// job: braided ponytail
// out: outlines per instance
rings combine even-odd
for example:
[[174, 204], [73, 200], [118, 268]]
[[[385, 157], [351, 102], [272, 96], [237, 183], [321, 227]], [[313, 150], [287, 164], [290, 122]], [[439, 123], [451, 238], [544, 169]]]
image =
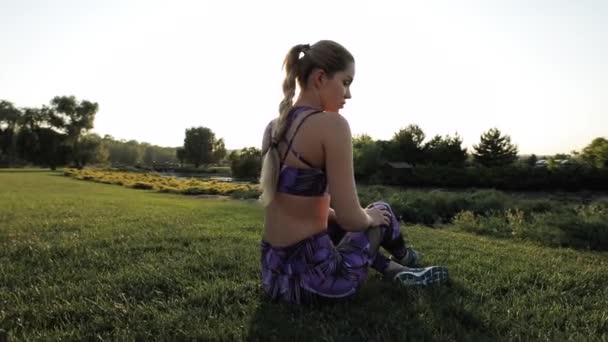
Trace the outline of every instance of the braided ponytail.
[[264, 155], [263, 159], [260, 182], [262, 193], [259, 199], [262, 202], [263, 206], [267, 206], [271, 203], [275, 196], [279, 175], [279, 165], [280, 159], [279, 152], [277, 148], [278, 143], [283, 137], [287, 128], [286, 122], [288, 113], [293, 107], [293, 99], [295, 95], [297, 77], [299, 73], [299, 59], [300, 53], [304, 52], [311, 48], [309, 44], [302, 44], [291, 47], [284, 60], [283, 67], [287, 73], [282, 85], [284, 97], [279, 106], [279, 116], [272, 128], [272, 133], [270, 146]]

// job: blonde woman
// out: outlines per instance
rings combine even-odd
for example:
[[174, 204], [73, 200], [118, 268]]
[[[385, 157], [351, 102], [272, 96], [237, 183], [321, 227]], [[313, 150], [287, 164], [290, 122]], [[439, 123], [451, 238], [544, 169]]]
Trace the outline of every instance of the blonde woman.
[[[265, 131], [262, 145], [263, 159], [261, 182], [262, 193], [260, 200], [265, 208], [265, 225], [261, 245], [262, 284], [265, 292], [270, 298], [295, 303], [305, 303], [326, 299], [345, 299], [355, 294], [366, 278], [369, 266], [380, 272], [387, 278], [406, 285], [423, 285], [443, 282], [448, 279], [447, 267], [410, 268], [418, 262], [418, 254], [406, 245], [401, 234], [399, 223], [389, 204], [381, 201], [372, 203], [365, 209], [360, 206], [355, 184], [353, 166], [352, 137], [348, 121], [339, 112], [351, 95], [350, 88], [355, 76], [354, 58], [344, 47], [334, 41], [322, 40], [313, 45], [303, 44], [291, 47], [284, 61], [286, 76], [283, 85], [284, 98], [279, 105], [280, 116], [269, 123]], [[390, 259], [378, 252], [381, 246], [392, 255]], [[296, 81], [301, 91], [295, 102]]]

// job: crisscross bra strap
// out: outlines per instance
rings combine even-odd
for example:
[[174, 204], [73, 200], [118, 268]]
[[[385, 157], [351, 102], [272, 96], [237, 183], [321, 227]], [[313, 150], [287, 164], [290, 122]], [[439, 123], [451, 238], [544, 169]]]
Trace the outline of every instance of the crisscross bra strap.
[[[324, 112], [317, 110], [311, 113], [310, 113], [302, 119], [296, 128], [296, 129], [289, 142], [286, 150], [280, 162], [281, 166], [283, 164], [287, 156], [287, 154], [291, 149], [292, 144], [297, 133], [299, 129], [306, 119], [308, 119], [310, 116]], [[292, 151], [298, 158], [308, 165], [308, 166], [313, 167], [312, 165], [302, 159], [300, 155], [294, 151]]]

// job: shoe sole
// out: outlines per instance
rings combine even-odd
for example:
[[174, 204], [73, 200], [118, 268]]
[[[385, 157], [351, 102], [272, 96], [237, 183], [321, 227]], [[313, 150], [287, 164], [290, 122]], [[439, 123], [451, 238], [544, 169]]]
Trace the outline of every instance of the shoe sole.
[[442, 283], [447, 281], [449, 278], [448, 270], [447, 267], [441, 266], [432, 266], [422, 269], [410, 270], [406, 271], [402, 271], [395, 275], [394, 280], [400, 282], [401, 284], [410, 286], [413, 285], [423, 286]]

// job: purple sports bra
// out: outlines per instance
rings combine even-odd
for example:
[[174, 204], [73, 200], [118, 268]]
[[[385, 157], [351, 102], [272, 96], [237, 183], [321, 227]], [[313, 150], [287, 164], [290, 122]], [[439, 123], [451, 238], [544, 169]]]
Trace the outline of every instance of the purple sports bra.
[[[303, 158], [300, 154], [291, 148], [294, 138], [303, 122], [311, 116], [323, 112], [311, 106], [298, 106], [292, 108], [288, 114], [287, 121], [288, 129], [298, 114], [308, 110], [314, 109], [315, 111], [303, 118], [297, 127], [291, 139], [288, 142], [283, 136], [282, 140], [288, 143], [286, 151], [280, 161], [280, 171], [277, 189], [277, 192], [287, 193], [302, 196], [321, 196], [327, 192], [327, 180], [325, 170], [316, 168], [309, 162]], [[299, 168], [286, 165], [284, 163], [288, 152], [290, 151], [300, 160], [311, 168]]]

